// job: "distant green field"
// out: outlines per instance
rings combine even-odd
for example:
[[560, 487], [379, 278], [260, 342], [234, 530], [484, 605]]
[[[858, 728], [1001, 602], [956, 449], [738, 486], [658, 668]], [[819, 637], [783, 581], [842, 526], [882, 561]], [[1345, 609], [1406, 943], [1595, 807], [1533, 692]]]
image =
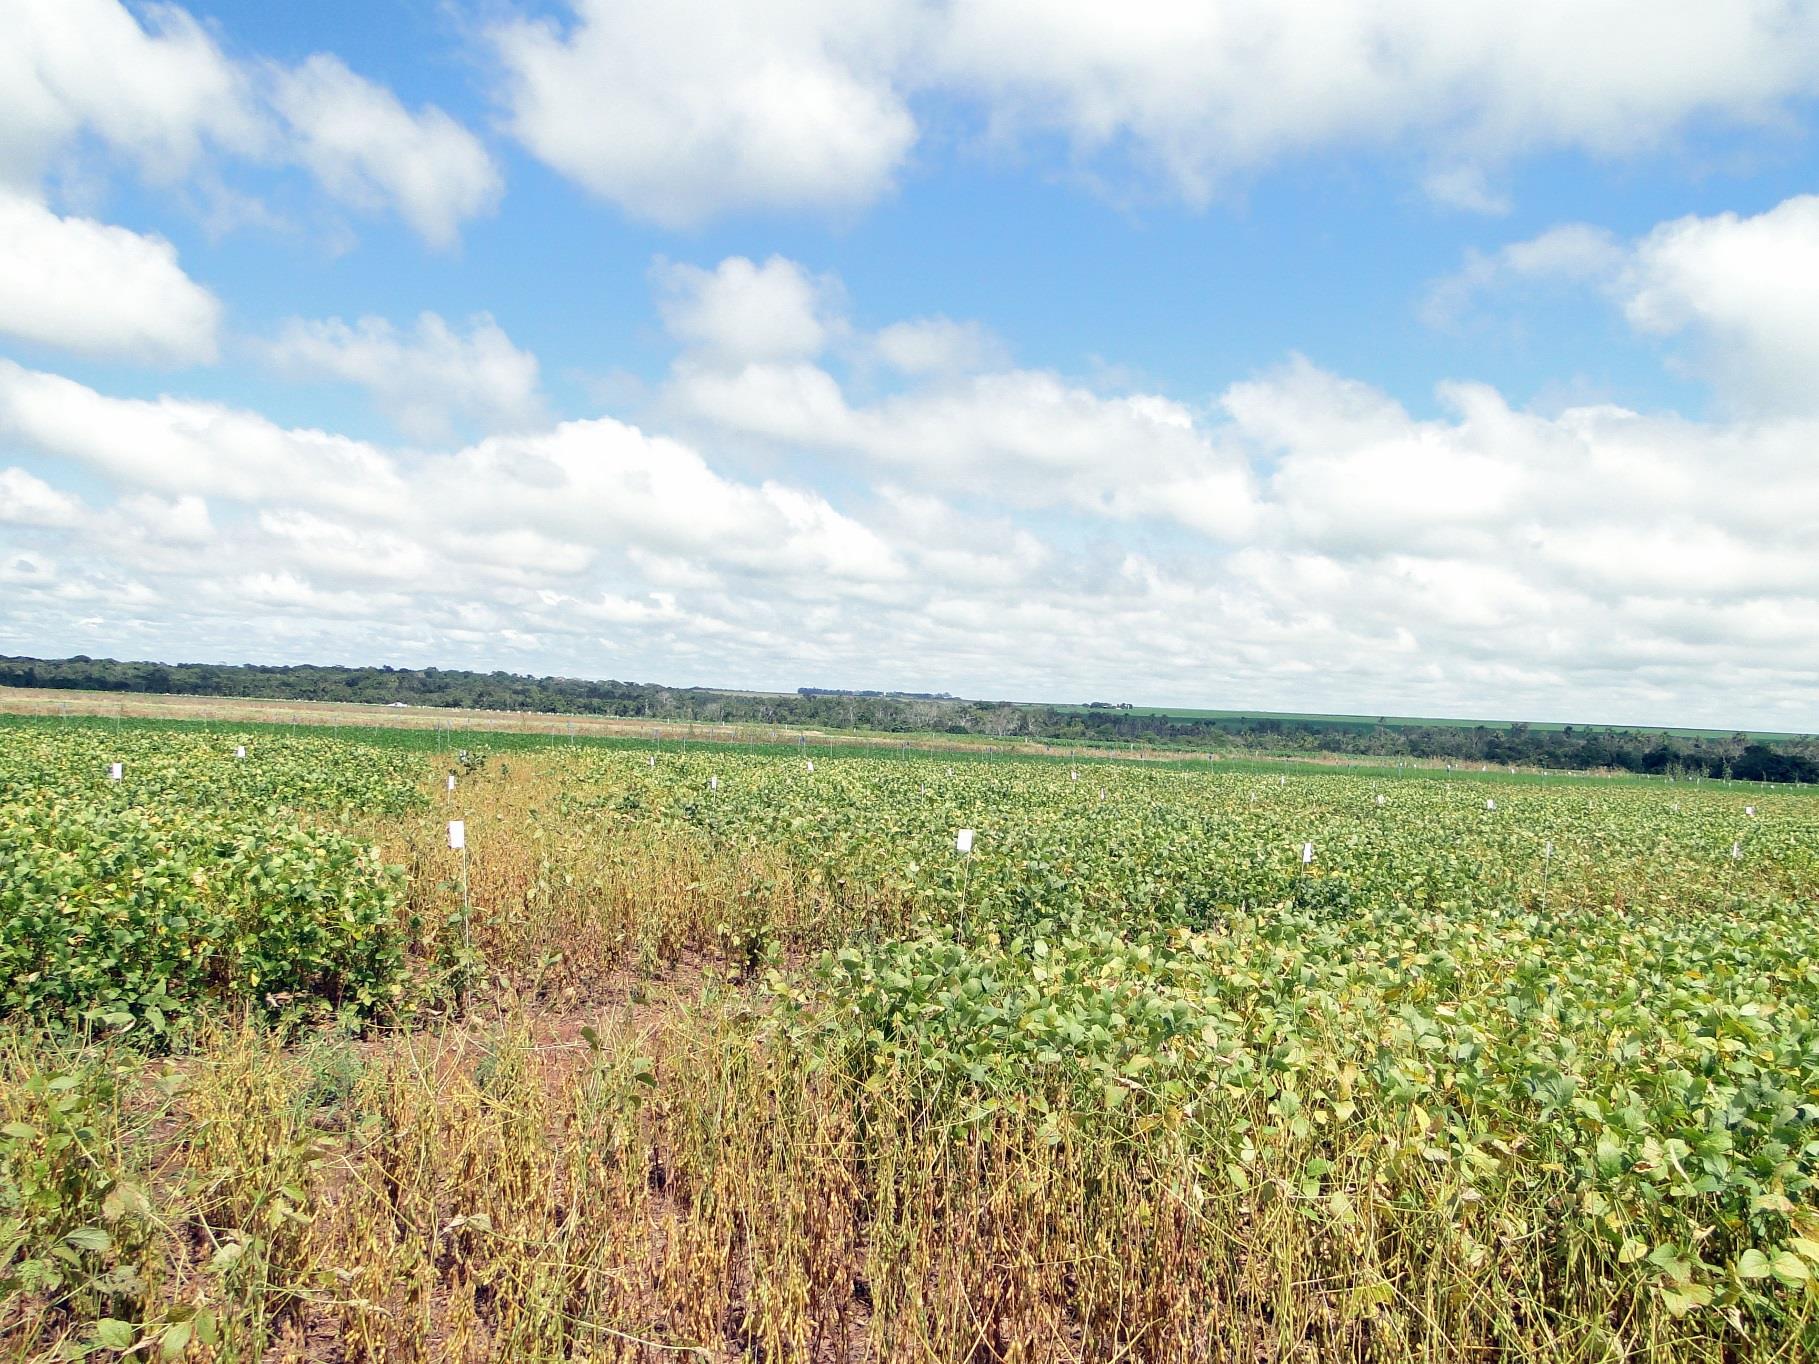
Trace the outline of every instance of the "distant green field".
[[[1017, 751], [1016, 743], [974, 735], [868, 735], [892, 741], [886, 746], [828, 735], [802, 736], [772, 742], [708, 737], [688, 738], [672, 724], [657, 741], [638, 734], [595, 734], [453, 728], [408, 728], [386, 723], [300, 724], [241, 715], [216, 719], [131, 717], [123, 722], [105, 714], [75, 713], [60, 717], [0, 713], [0, 746], [10, 732], [27, 735], [48, 730], [63, 734], [212, 734], [249, 741], [262, 734], [296, 737], [332, 733], [334, 739], [423, 754], [448, 753], [471, 746], [478, 753], [499, 757], [555, 750], [626, 751], [858, 759], [912, 763], [937, 760], [953, 764], [1025, 764], [1093, 771], [1102, 765], [1179, 771], [1265, 774], [1298, 777], [1344, 775], [1416, 783], [1466, 780], [1513, 786], [1556, 786], [1567, 784], [1653, 786], [1661, 780], [1637, 774], [1588, 774], [1559, 771], [1507, 770], [1501, 766], [1403, 764], [1394, 760], [1361, 756], [1340, 760], [1258, 754], [1239, 757], [1198, 753], [1158, 756], [1153, 748], [1140, 754], [1121, 744], [1088, 744], [1074, 752]], [[1781, 788], [1786, 793], [1819, 794], [1819, 786]], [[942, 741], [938, 749], [923, 746], [930, 737]]]
[[[1381, 726], [1389, 728], [1425, 727], [1507, 729], [1524, 722], [1531, 731], [1560, 732], [1570, 729], [1577, 733], [1649, 733], [1688, 738], [1727, 738], [1740, 731], [1749, 739], [1782, 740], [1808, 737], [1794, 732], [1742, 731], [1637, 725], [1619, 725], [1429, 717], [1378, 716], [1133, 706], [1128, 709], [1118, 708], [1115, 713], [1215, 722], [1251, 723], [1267, 721], [1359, 730], [1367, 730]], [[1055, 706], [1058, 710], [1083, 713], [1105, 713], [1105, 708], [1082, 705]]]

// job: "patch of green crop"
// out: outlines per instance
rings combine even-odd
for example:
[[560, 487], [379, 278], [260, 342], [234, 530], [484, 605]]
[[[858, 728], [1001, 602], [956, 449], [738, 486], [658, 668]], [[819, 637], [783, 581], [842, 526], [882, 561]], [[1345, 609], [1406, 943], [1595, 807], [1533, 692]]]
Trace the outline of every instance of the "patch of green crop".
[[[634, 820], [677, 821], [726, 843], [782, 849], [832, 899], [891, 888], [918, 929], [897, 941], [855, 942], [772, 984], [797, 1044], [836, 1057], [860, 1098], [875, 1088], [919, 1093], [931, 1121], [986, 1128], [1000, 1105], [1047, 1113], [1059, 1132], [1083, 1127], [1186, 1151], [1231, 1198], [1297, 1170], [1292, 1193], [1322, 1225], [1431, 1216], [1442, 1207], [1490, 1257], [1502, 1239], [1646, 1297], [1668, 1315], [1748, 1311], [1762, 1331], [1797, 1310], [1819, 1275], [1819, 807], [1800, 795], [1698, 786], [1527, 785], [1099, 764], [960, 764], [694, 756], [599, 754], [576, 757], [572, 784]], [[970, 857], [953, 845], [959, 828], [977, 831]]]
[[383, 864], [376, 849], [334, 825], [352, 816], [398, 815], [424, 806], [421, 759], [314, 736], [296, 739], [42, 725], [10, 728], [0, 752], [0, 1013], [100, 1029], [138, 1024], [162, 1033], [173, 1016], [202, 1003], [274, 1008], [305, 1001], [368, 1012], [389, 1005], [400, 992], [405, 950], [400, 918], [405, 892], [402, 870]]

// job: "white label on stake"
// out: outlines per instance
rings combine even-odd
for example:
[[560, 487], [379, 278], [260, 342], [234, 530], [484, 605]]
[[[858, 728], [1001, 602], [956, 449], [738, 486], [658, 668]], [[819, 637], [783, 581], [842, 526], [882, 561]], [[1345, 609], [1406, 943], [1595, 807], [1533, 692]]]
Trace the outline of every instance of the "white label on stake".
[[236, 759], [245, 759], [246, 755], [246, 749], [244, 745], [236, 747], [234, 755]]
[[1734, 841], [1731, 850], [1731, 856], [1733, 860], [1741, 860], [1742, 853], [1741, 852], [1740, 841]]
[[1487, 799], [1485, 803], [1485, 807], [1487, 811], [1495, 811], [1496, 807], [1494, 799]]
[[1553, 851], [1553, 845], [1551, 840], [1545, 841], [1543, 853], [1544, 859], [1551, 859]]
[[451, 850], [462, 850], [465, 845], [465, 823], [462, 819], [448, 822], [448, 843]]
[[810, 773], [814, 773], [815, 767], [813, 760], [808, 760], [806, 764], [806, 770]]
[[453, 792], [456, 788], [456, 778], [454, 774], [449, 774], [447, 778], [447, 790]]
[[1382, 794], [1378, 794], [1375, 798], [1375, 802], [1376, 806], [1381, 807], [1385, 805], [1385, 798]]
[[121, 780], [123, 776], [123, 764], [117, 762], [111, 764], [109, 770], [109, 779], [115, 781]]
[[1314, 848], [1312, 842], [1304, 842], [1301, 851], [1301, 861], [1303, 865], [1311, 864], [1314, 856]]
[[1078, 780], [1078, 774], [1077, 770], [1072, 770], [1070, 773], [1070, 780], [1077, 782]]
[[709, 784], [710, 790], [717, 791], [718, 787], [718, 778], [716, 774], [715, 776], [710, 776], [710, 780]]
[[962, 854], [968, 854], [972, 851], [975, 830], [968, 828], [958, 830], [955, 842], [956, 850]]
[[1756, 813], [1755, 807], [1753, 806], [1746, 806], [1745, 812], [1748, 817], [1755, 817]]
[[655, 763], [654, 756], [647, 756], [647, 766], [654, 770]]

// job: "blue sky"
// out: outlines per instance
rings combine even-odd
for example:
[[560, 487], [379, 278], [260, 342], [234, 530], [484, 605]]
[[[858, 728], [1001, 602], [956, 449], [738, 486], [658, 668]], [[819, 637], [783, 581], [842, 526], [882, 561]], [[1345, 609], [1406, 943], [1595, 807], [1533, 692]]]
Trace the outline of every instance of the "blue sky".
[[1122, 17], [1095, 5], [638, 2], [120, 5], [116, 0], [21, 0], [0, 22], [0, 647], [0, 652], [493, 667], [736, 686], [881, 685], [997, 696], [1819, 729], [1819, 559], [1809, 544], [1819, 509], [1819, 151], [1819, 5], [1539, 4], [1507, 16], [1414, 0], [1380, 6], [1166, 5]]

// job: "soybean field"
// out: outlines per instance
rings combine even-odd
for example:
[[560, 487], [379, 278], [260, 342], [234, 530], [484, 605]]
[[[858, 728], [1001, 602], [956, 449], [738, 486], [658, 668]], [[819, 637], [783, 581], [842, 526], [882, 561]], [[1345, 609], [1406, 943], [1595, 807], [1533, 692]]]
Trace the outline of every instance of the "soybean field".
[[1412, 772], [962, 757], [355, 732], [18, 721], [0, 727], [0, 1358], [262, 1360], [1794, 1360], [1819, 1352], [1819, 801], [1802, 790]]

